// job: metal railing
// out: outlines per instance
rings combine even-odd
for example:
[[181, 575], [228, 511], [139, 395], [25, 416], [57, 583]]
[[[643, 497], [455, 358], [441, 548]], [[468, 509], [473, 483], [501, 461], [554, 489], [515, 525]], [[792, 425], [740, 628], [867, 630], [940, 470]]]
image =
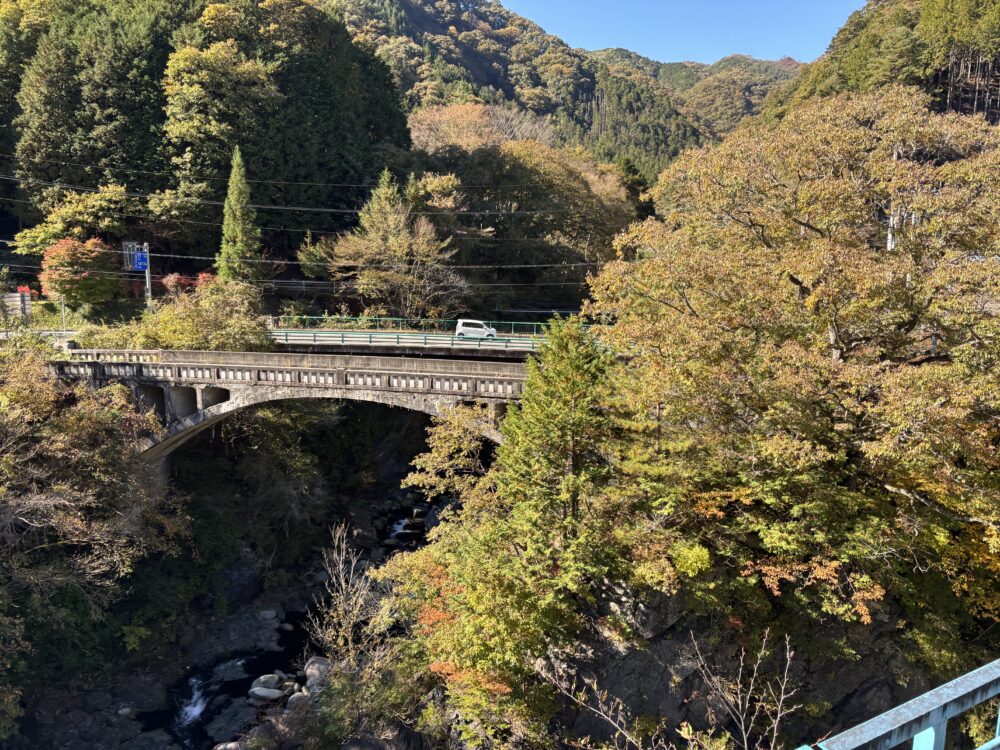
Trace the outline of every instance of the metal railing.
[[[381, 317], [353, 317], [332, 315], [322, 316], [294, 316], [278, 316], [271, 319], [271, 327], [278, 329], [345, 329], [408, 332], [428, 332], [445, 333], [455, 331], [458, 320], [428, 319], [412, 319]], [[516, 336], [539, 336], [544, 334], [545, 323], [500, 321], [483, 321], [488, 326], [495, 329], [499, 335]]]
[[347, 331], [292, 329], [275, 329], [270, 332], [274, 342], [285, 344], [329, 345], [344, 346], [354, 345], [395, 347], [400, 348], [443, 348], [463, 350], [514, 351], [535, 352], [541, 347], [543, 340], [525, 337], [520, 338], [502, 337], [488, 339], [484, 338], [465, 338], [447, 334], [376, 331]]
[[[1000, 695], [1000, 660], [997, 660], [834, 737], [819, 742], [816, 746], [822, 750], [888, 750], [911, 740], [913, 750], [944, 750], [948, 724], [950, 720]], [[998, 718], [994, 739], [981, 746], [976, 750], [1000, 750], [1000, 718]], [[812, 750], [808, 745], [798, 750]]]

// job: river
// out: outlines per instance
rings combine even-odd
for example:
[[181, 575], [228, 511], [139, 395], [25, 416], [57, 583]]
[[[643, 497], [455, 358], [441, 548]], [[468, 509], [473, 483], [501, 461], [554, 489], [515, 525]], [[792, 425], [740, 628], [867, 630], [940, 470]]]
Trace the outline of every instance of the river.
[[[278, 641], [278, 650], [221, 655], [218, 661], [192, 671], [170, 689], [171, 706], [168, 710], [143, 714], [138, 717], [147, 733], [165, 729], [177, 745], [188, 750], [211, 750], [216, 744], [230, 739], [257, 720], [259, 712], [245, 701], [254, 680], [261, 675], [278, 673], [296, 676], [309, 653], [318, 653], [308, 637], [306, 626], [308, 612], [285, 612]], [[421, 504], [414, 507], [406, 507], [387, 515], [384, 531], [378, 534], [379, 544], [392, 554], [417, 548], [425, 542], [429, 526], [434, 524], [444, 504], [434, 506]]]

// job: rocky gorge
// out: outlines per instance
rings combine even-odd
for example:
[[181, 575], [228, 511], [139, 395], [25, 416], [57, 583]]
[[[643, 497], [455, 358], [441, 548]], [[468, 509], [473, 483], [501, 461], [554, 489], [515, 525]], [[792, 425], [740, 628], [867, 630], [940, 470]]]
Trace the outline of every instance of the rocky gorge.
[[[278, 747], [287, 743], [332, 666], [309, 640], [306, 617], [322, 595], [327, 576], [321, 561], [330, 526], [345, 523], [365, 565], [377, 565], [393, 553], [420, 545], [439, 511], [416, 493], [399, 489], [413, 455], [421, 449], [426, 417], [369, 407], [332, 407], [326, 417], [343, 435], [337, 446], [325, 444], [315, 449], [322, 460], [324, 452], [350, 444], [337, 461], [317, 462], [324, 479], [311, 493], [310, 506], [320, 508], [304, 527], [312, 539], [294, 541], [301, 549], [280, 570], [274, 561], [280, 553], [272, 549], [265, 555], [253, 533], [248, 533], [191, 597], [159, 615], [169, 621], [170, 640], [158, 640], [145, 625], [142, 643], [103, 656], [108, 661], [90, 673], [73, 675], [69, 681], [58, 674], [29, 693], [20, 735], [1, 744], [3, 750], [119, 748], [123, 750], [207, 750], [211, 748]], [[174, 481], [182, 490], [192, 487], [192, 475], [202, 475], [207, 463], [228, 452], [243, 461], [270, 460], [218, 435], [205, 438], [178, 456], [173, 467]], [[190, 565], [201, 565], [211, 551], [221, 490], [216, 482], [205, 497], [192, 497], [193, 543], [198, 544], [200, 523], [211, 533], [191, 557]], [[243, 475], [237, 483], [230, 475], [219, 480], [233, 495], [234, 518], [243, 518], [248, 527], [261, 521]], [[161, 590], [152, 592], [153, 600], [171, 597], [168, 584], [181, 575], [166, 566], [153, 577]], [[265, 475], [265, 481], [282, 484], [281, 466], [278, 475]], [[201, 503], [206, 503], [206, 520], [201, 518]], [[178, 584], [185, 593], [192, 587]]]
[[[55, 750], [283, 750], [302, 747], [302, 735], [325, 706], [319, 697], [327, 680], [350, 674], [310, 640], [307, 623], [328, 582], [324, 559], [332, 527], [344, 526], [364, 568], [375, 568], [399, 551], [416, 549], [447, 507], [401, 487], [414, 455], [423, 449], [426, 418], [390, 410], [336, 407], [313, 424], [302, 413], [259, 415], [268, 436], [283, 435], [280, 446], [264, 442], [256, 426], [236, 425], [235, 434], [208, 436], [177, 457], [172, 474], [192, 519], [186, 550], [153, 561], [137, 573], [128, 599], [106, 628], [111, 646], [97, 651], [89, 669], [62, 673], [52, 668], [27, 695], [20, 735], [0, 745], [5, 750], [48, 748]], [[697, 726], [711, 725], [712, 696], [707, 696], [693, 645], [712, 625], [679, 596], [637, 597], [625, 586], [608, 584], [586, 613], [571, 676], [589, 680], [636, 715], [662, 715]], [[868, 639], [858, 643], [858, 660], [839, 669], [792, 722], [795, 736], [816, 735], [831, 708], [852, 722], [898, 703], [927, 687], [926, 681], [914, 677], [902, 688], [894, 676], [908, 672], [904, 654], [880, 652], [880, 644], [901, 621], [893, 607], [873, 607]], [[424, 750], [428, 740], [399, 722], [379, 737], [353, 735], [344, 743], [315, 745], [353, 750]], [[806, 640], [797, 640], [793, 678], [806, 685], [831, 672], [831, 656]], [[606, 720], [583, 708], [566, 705], [555, 720], [577, 736], [600, 737], [608, 732]], [[741, 655], [732, 648], [715, 659], [735, 664]], [[65, 654], [53, 649], [50, 660], [57, 667]], [[830, 638], [846, 637], [843, 625]]]

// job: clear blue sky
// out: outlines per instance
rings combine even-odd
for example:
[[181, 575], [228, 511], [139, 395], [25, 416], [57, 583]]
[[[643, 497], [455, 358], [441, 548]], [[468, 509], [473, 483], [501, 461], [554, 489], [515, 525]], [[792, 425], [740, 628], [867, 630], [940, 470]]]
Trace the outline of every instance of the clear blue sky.
[[691, 60], [710, 63], [731, 54], [742, 53], [765, 59], [775, 59], [788, 55], [805, 62], [812, 61], [823, 53], [834, 35], [851, 13], [865, 5], [864, 0], [501, 0], [506, 7], [534, 21], [572, 46], [593, 50], [611, 47], [623, 47], [657, 60], [666, 62]]

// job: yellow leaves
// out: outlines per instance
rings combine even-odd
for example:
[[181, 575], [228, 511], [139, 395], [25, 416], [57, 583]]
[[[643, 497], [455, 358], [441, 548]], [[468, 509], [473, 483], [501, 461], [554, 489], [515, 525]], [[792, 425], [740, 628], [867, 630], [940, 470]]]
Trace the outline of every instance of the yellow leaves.
[[77, 193], [66, 193], [59, 196], [58, 201], [47, 201], [48, 212], [44, 221], [17, 234], [15, 240], [16, 253], [22, 254], [39, 255], [56, 242], [65, 238], [83, 241], [96, 236], [119, 235], [124, 231], [124, 223], [121, 215], [136, 209], [136, 201], [126, 195], [126, 189], [120, 185], [104, 185], [95, 192]]
[[764, 438], [760, 444], [760, 454], [770, 465], [794, 473], [800, 473], [809, 471], [819, 467], [835, 458], [834, 454], [824, 447], [811, 442], [799, 439], [787, 434], [778, 433]]
[[192, 292], [182, 293], [163, 301], [152, 311], [145, 314], [141, 320], [110, 328], [90, 328], [81, 337], [82, 344], [99, 348], [174, 349], [230, 351], [266, 351], [274, 346], [261, 313], [261, 294], [259, 289], [250, 284], [234, 281], [211, 281], [200, 285]]
[[[680, 582], [678, 572], [671, 559], [671, 549], [676, 541], [676, 534], [660, 529], [641, 526], [621, 541], [629, 547], [631, 562], [630, 574], [634, 585], [671, 594], [678, 593]], [[625, 536], [624, 529], [619, 529], [619, 536]]]
[[441, 416], [434, 418], [428, 432], [428, 451], [416, 457], [412, 463], [413, 471], [404, 481], [404, 486], [420, 487], [430, 499], [447, 494], [462, 497], [468, 494], [470, 500], [485, 468], [483, 459], [485, 440], [481, 435], [483, 425], [489, 423], [489, 416], [485, 409], [472, 407], [456, 407], [445, 411]]
[[1000, 522], [1000, 263], [990, 250], [1000, 234], [999, 139], [982, 121], [928, 113], [921, 94], [894, 89], [871, 95], [810, 104], [778, 124], [745, 126], [718, 147], [687, 154], [664, 173], [654, 192], [664, 221], [648, 220], [618, 237], [619, 258], [594, 279], [588, 314], [606, 323], [599, 335], [626, 355], [621, 398], [643, 418], [635, 440], [656, 441], [657, 452], [644, 445], [630, 470], [659, 484], [666, 527], [683, 539], [700, 538], [715, 557], [744, 566], [748, 580], [773, 596], [843, 618], [869, 622], [873, 602], [917, 588], [904, 561], [912, 556], [978, 613], [995, 611], [983, 603], [997, 575], [987, 555]]
[[711, 568], [711, 555], [708, 549], [695, 541], [683, 540], [673, 545], [669, 553], [674, 567], [681, 576], [688, 578], [694, 578]]
[[219, 40], [230, 38], [237, 35], [241, 19], [241, 15], [238, 9], [224, 3], [212, 3], [206, 6], [199, 23], [214, 39]]
[[954, 366], [940, 364], [899, 370], [885, 378], [880, 403], [871, 410], [876, 420], [876, 435], [862, 446], [864, 453], [887, 482], [928, 496], [936, 504], [958, 515], [976, 517], [988, 523], [1000, 524], [1000, 455], [996, 439], [1000, 431], [1000, 392], [995, 374], [969, 374]]
[[441, 150], [450, 145], [469, 151], [489, 145], [495, 145], [500, 142], [500, 135], [489, 128], [489, 106], [477, 103], [455, 104], [445, 107], [429, 107], [417, 110], [409, 116], [409, 124], [413, 137], [414, 147], [432, 153]]
[[25, 424], [41, 422], [51, 417], [55, 410], [61, 397], [55, 382], [49, 375], [47, 365], [47, 352], [33, 349], [26, 351], [0, 351], [0, 415]]

